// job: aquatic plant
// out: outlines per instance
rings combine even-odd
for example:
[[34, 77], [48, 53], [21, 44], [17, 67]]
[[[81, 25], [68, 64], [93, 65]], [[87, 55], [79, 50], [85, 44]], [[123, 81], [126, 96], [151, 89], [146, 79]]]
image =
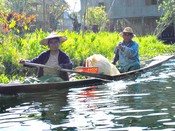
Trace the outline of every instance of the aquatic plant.
[[[47, 36], [49, 32], [44, 32], [41, 30], [37, 30], [32, 33], [25, 33], [22, 37], [11, 32], [6, 35], [0, 34], [3, 36], [3, 40], [0, 46], [0, 65], [5, 68], [2, 77], [6, 77], [4, 81], [1, 80], [2, 83], [8, 82], [6, 80], [7, 77], [9, 80], [14, 79], [13, 76], [35, 76], [35, 69], [31, 69], [25, 68], [17, 62], [21, 59], [31, 59], [37, 56], [43, 51], [48, 49], [48, 46], [43, 46], [39, 44], [40, 40]], [[62, 44], [61, 49], [67, 53], [70, 57], [74, 63], [74, 67], [81, 65], [85, 59], [91, 55], [96, 54], [101, 54], [106, 57], [111, 61], [113, 57], [114, 53], [114, 49], [118, 42], [122, 40], [122, 39], [118, 32], [98, 32], [100, 33], [87, 32], [86, 31], [82, 38], [82, 32], [79, 33], [75, 32], [70, 32], [67, 30], [63, 32], [57, 32], [58, 34], [63, 35], [68, 37], [68, 40]], [[136, 37], [133, 39], [139, 43], [139, 53], [141, 60], [151, 58], [158, 55], [167, 54], [173, 54], [175, 51], [174, 45], [168, 45], [159, 40], [154, 36], [149, 35], [149, 36], [140, 37]]]

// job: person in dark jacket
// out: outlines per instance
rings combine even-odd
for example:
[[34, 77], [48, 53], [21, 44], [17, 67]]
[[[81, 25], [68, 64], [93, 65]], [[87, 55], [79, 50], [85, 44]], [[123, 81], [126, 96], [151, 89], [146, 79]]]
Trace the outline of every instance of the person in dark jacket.
[[47, 37], [40, 41], [40, 44], [43, 45], [48, 46], [50, 50], [45, 51], [40, 54], [40, 55], [35, 58], [31, 60], [24, 60], [22, 59], [18, 62], [25, 65], [25, 62], [35, 63], [39, 64], [43, 64], [47, 66], [54, 67], [55, 67], [55, 69], [49, 68], [44, 68], [40, 67], [38, 70], [38, 76], [39, 78], [43, 76], [51, 76], [60, 77], [65, 81], [69, 80], [68, 73], [66, 72], [60, 71], [61, 68], [70, 69], [72, 69], [73, 65], [71, 61], [69, 56], [65, 53], [59, 49], [61, 44], [67, 40], [67, 37], [63, 36], [61, 36], [55, 33], [52, 33], [47, 36]]

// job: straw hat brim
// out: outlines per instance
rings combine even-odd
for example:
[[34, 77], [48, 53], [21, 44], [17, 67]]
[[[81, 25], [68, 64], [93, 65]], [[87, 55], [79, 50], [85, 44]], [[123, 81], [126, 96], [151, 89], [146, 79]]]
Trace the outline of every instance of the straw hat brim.
[[134, 36], [132, 37], [136, 37], [136, 35], [134, 33], [130, 32], [120, 32], [119, 35], [122, 36], [123, 36], [123, 33], [130, 33]]
[[123, 31], [119, 33], [122, 37], [123, 35], [123, 33], [130, 33], [134, 36], [133, 37], [137, 36], [133, 33], [133, 31], [131, 27], [126, 27], [126, 29], [125, 27]]
[[67, 39], [67, 37], [58, 35], [56, 34], [51, 34], [42, 40], [40, 42], [41, 45], [46, 45], [44, 46], [48, 45], [48, 40], [54, 38], [59, 38], [60, 43], [62, 43], [66, 41]]

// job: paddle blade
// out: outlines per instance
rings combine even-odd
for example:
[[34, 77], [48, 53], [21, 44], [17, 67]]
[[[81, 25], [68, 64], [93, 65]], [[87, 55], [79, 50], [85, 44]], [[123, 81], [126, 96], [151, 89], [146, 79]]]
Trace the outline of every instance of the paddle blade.
[[81, 72], [95, 73], [98, 73], [99, 70], [98, 67], [78, 67], [77, 66], [76, 71]]

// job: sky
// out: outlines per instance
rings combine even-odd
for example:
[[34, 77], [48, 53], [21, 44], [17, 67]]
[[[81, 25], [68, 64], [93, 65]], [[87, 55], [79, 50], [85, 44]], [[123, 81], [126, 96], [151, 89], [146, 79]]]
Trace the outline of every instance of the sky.
[[64, 0], [69, 4], [71, 12], [78, 12], [79, 11], [81, 7], [80, 8], [81, 4], [80, 6], [80, 0]]

